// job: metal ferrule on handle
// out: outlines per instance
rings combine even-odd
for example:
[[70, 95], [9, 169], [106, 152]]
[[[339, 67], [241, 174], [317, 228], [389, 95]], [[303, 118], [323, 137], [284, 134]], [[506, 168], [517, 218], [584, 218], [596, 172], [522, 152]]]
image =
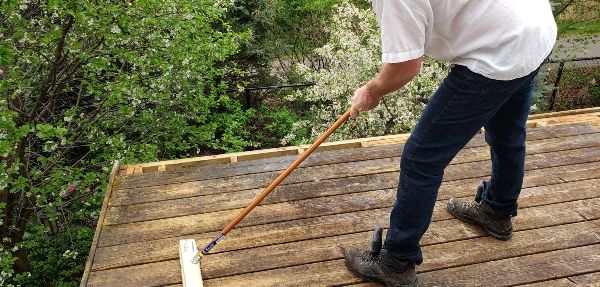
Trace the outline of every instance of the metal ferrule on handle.
[[199, 262], [201, 258], [209, 252], [225, 235], [226, 234], [221, 233], [216, 237], [206, 246], [192, 259], [192, 263], [196, 264], [197, 263]]
[[221, 231], [220, 235], [211, 241], [193, 260], [194, 263], [198, 263], [201, 257], [205, 255], [230, 231], [251, 211], [277, 186], [294, 170], [323, 142], [340, 126], [350, 117], [350, 110], [348, 110], [330, 127], [301, 155], [280, 175], [267, 187], [237, 216]]
[[206, 246], [202, 249], [201, 254], [204, 255], [206, 255], [219, 241], [226, 235], [221, 233], [215, 238]]

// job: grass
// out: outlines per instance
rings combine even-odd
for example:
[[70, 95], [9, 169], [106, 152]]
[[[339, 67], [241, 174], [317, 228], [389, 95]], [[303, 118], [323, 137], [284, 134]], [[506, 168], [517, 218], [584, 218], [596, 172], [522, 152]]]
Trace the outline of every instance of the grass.
[[573, 23], [572, 21], [566, 20], [559, 20], [557, 23], [559, 30], [565, 34], [563, 35], [583, 35], [596, 34], [600, 34], [600, 17], [599, 19], [595, 19], [587, 21]]

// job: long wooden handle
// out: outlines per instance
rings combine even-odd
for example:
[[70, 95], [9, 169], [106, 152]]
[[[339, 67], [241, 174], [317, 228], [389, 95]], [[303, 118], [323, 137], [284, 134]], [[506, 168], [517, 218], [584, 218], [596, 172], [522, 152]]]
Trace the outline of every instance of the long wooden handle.
[[230, 222], [225, 227], [217, 237], [216, 237], [207, 245], [193, 258], [192, 263], [197, 264], [204, 255], [205, 255], [230, 231], [249, 213], [294, 170], [323, 142], [340, 126], [350, 117], [350, 110], [348, 110], [329, 128], [302, 154], [280, 175], [267, 187], [239, 214]]
[[281, 174], [268, 186], [236, 217], [221, 231], [221, 234], [226, 235], [230, 231], [250, 212], [292, 172], [323, 142], [340, 126], [350, 117], [350, 110], [348, 110], [330, 127], [301, 155]]

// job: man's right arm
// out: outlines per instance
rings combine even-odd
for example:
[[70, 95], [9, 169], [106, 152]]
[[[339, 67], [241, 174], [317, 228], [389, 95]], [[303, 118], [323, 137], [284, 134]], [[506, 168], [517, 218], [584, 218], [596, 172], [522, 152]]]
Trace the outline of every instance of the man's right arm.
[[362, 87], [355, 91], [352, 101], [351, 118], [356, 118], [359, 112], [367, 111], [376, 107], [383, 96], [389, 93], [400, 89], [419, 73], [421, 68], [422, 59], [420, 58], [398, 63], [385, 63], [380, 71], [375, 77]]

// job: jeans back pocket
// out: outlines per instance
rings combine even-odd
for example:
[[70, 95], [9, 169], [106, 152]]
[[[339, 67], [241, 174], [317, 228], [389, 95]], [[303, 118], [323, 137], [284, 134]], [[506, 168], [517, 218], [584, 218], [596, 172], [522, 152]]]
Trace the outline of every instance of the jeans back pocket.
[[502, 103], [515, 92], [516, 88], [518, 88], [520, 82], [519, 79], [515, 80], [505, 81], [490, 79], [488, 78], [482, 85], [477, 98], [476, 103], [484, 107], [491, 107]]

